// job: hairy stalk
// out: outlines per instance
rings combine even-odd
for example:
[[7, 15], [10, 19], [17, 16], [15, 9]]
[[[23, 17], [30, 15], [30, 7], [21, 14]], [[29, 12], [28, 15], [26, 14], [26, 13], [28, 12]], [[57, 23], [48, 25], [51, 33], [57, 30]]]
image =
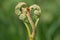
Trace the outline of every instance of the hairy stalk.
[[36, 28], [39, 21], [39, 18], [38, 18], [35, 23]]
[[29, 40], [35, 40], [35, 36], [36, 30], [34, 22], [33, 23], [32, 19], [30, 15], [30, 12], [27, 12], [27, 16], [30, 23], [32, 27], [32, 33], [29, 38]]
[[27, 29], [28, 35], [30, 38], [30, 30], [28, 24], [24, 22], [25, 25]]

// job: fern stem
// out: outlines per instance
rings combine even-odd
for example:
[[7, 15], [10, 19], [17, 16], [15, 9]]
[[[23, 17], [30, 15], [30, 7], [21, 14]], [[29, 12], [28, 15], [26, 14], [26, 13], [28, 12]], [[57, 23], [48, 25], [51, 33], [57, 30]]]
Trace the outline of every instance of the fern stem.
[[35, 23], [36, 28], [39, 21], [39, 18], [38, 18]]
[[28, 35], [30, 38], [30, 30], [28, 24], [24, 22], [25, 25], [27, 29]]
[[29, 12], [27, 12], [27, 16], [30, 23], [32, 27], [32, 33], [30, 37], [30, 40], [35, 40], [36, 29], [35, 26], [34, 22], [33, 22]]

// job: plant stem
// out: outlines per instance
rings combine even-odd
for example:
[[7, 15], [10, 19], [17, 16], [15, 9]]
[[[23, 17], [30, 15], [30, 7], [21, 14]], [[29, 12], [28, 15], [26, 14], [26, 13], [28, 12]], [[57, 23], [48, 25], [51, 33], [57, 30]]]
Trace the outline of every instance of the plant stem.
[[36, 28], [39, 20], [39, 19], [40, 18], [38, 18], [35, 23]]
[[32, 33], [29, 39], [30, 40], [35, 40], [36, 30], [34, 22], [33, 23], [32, 19], [30, 15], [30, 12], [27, 12], [27, 16], [30, 23], [32, 27]]
[[27, 29], [29, 40], [33, 40], [32, 36], [31, 35], [31, 34], [28, 24], [24, 22], [25, 25]]
[[27, 29], [28, 35], [30, 38], [30, 30], [28, 24], [24, 22], [25, 25]]

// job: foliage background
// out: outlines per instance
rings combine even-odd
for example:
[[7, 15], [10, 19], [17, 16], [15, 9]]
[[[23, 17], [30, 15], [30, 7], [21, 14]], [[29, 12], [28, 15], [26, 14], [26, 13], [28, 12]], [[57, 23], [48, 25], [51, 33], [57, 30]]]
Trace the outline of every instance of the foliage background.
[[40, 6], [42, 11], [40, 18], [40, 20], [36, 29], [37, 30], [36, 39], [37, 40], [60, 40], [60, 0], [0, 0], [0, 40], [28, 40], [28, 36], [27, 38], [28, 34], [27, 36], [27, 31], [25, 27], [25, 26], [21, 20], [19, 20], [19, 19], [14, 12], [14, 9], [17, 3], [22, 1], [27, 3], [29, 5], [36, 4]]

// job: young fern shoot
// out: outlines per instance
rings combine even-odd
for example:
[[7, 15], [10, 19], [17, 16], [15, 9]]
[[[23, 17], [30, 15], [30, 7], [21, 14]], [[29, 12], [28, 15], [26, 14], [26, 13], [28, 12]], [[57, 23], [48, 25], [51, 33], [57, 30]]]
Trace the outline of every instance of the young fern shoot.
[[[40, 7], [37, 5], [36, 4], [30, 6], [29, 8], [25, 2], [20, 2], [16, 5], [16, 7], [15, 7], [15, 13], [16, 13], [16, 15], [19, 17], [19, 19], [23, 21], [23, 23], [24, 23], [27, 29], [27, 32], [28, 32], [28, 37], [29, 37], [29, 40], [35, 40], [35, 37], [36, 37], [36, 26], [37, 26], [39, 20], [39, 16], [40, 16], [41, 10]], [[30, 30], [29, 25], [27, 23], [30, 23], [31, 27], [32, 27], [32, 34]], [[30, 12], [33, 10], [33, 13]], [[34, 22], [34, 20], [37, 20]], [[34, 18], [34, 17], [36, 17]], [[34, 19], [34, 20], [33, 19]]]

